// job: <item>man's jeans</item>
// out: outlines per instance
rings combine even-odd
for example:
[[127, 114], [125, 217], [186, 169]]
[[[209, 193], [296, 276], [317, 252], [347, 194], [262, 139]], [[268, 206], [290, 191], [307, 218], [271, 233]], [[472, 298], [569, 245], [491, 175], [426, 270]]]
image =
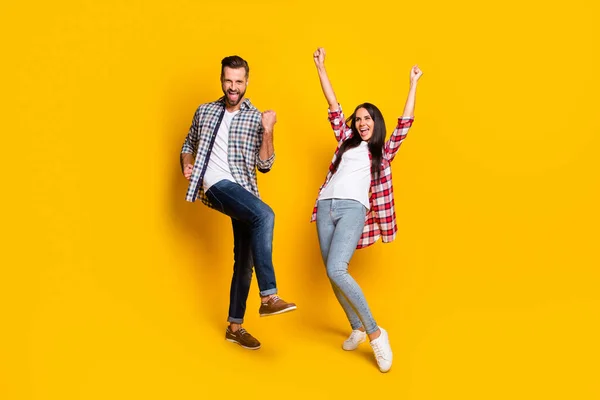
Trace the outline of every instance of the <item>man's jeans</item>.
[[230, 301], [228, 321], [234, 323], [243, 323], [252, 276], [252, 269], [254, 264], [261, 297], [277, 293], [275, 275], [272, 260], [272, 248], [274, 224], [274, 213], [270, 207], [257, 197], [238, 184], [227, 180], [222, 180], [210, 187], [206, 194], [211, 203], [221, 212], [231, 217], [232, 221], [234, 240], [234, 268], [230, 292]]

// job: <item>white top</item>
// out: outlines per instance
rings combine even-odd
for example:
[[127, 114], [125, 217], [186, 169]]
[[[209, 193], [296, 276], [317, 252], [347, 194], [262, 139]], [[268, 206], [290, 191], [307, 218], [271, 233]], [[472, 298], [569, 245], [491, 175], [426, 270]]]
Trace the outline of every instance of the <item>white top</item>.
[[229, 112], [226, 109], [217, 133], [203, 181], [203, 187], [205, 192], [213, 185], [222, 180], [227, 180], [235, 182], [228, 163], [228, 153], [229, 131], [231, 123], [234, 117], [239, 111]]
[[347, 150], [343, 155], [337, 170], [319, 196], [319, 200], [336, 198], [341, 199], [352, 199], [360, 202], [368, 209], [370, 209], [369, 197], [369, 192], [371, 181], [371, 172], [368, 146], [368, 142], [362, 141], [357, 147]]

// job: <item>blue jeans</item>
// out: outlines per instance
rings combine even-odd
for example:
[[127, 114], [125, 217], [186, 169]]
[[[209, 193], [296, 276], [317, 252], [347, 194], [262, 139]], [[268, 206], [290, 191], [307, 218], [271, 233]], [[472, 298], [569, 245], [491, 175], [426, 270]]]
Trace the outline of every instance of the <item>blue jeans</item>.
[[364, 327], [367, 334], [376, 332], [378, 327], [373, 317], [360, 287], [348, 272], [348, 265], [360, 238], [364, 227], [366, 208], [358, 201], [346, 199], [327, 199], [318, 201], [316, 222], [321, 252], [334, 293], [342, 307], [353, 329]]
[[215, 206], [217, 210], [231, 217], [234, 237], [234, 265], [230, 291], [229, 322], [242, 324], [243, 320], [252, 277], [253, 266], [255, 267], [259, 290], [262, 297], [277, 293], [275, 276], [272, 258], [272, 248], [274, 224], [274, 212], [266, 203], [238, 184], [227, 180], [222, 180], [210, 187], [206, 194], [211, 203]]

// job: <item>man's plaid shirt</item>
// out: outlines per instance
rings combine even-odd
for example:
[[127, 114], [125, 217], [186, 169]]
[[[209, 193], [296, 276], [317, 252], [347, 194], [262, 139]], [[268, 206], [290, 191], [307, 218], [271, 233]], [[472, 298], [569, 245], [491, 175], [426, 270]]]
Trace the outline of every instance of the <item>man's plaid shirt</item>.
[[[263, 129], [261, 112], [252, 105], [248, 98], [241, 103], [240, 111], [232, 120], [229, 133], [228, 154], [228, 161], [231, 172], [236, 182], [256, 196], [260, 198], [257, 185], [256, 169], [262, 172], [268, 172], [274, 163], [275, 155], [264, 161], [260, 159], [259, 152], [262, 142]], [[221, 122], [225, 107], [224, 96], [217, 101], [200, 105], [196, 111], [190, 128], [180, 153], [194, 154], [195, 161], [186, 196], [187, 201], [193, 202], [199, 197], [204, 204], [214, 209], [203, 189], [203, 179], [210, 156], [218, 128]]]
[[[405, 138], [415, 118], [399, 118], [397, 126], [389, 140], [385, 143], [380, 170], [380, 180], [376, 182], [372, 176], [370, 191], [370, 209], [365, 217], [365, 224], [362, 235], [356, 248], [360, 249], [372, 245], [381, 237], [384, 242], [390, 242], [395, 239], [397, 228], [393, 193], [391, 163]], [[346, 124], [341, 105], [338, 110], [333, 112], [329, 111], [329, 120], [334, 131], [338, 144], [331, 163], [324, 183], [319, 190], [319, 196], [333, 175], [333, 166], [342, 143], [352, 136], [352, 130]], [[318, 199], [313, 210], [311, 222], [316, 221]], [[369, 160], [372, 157], [369, 152]]]

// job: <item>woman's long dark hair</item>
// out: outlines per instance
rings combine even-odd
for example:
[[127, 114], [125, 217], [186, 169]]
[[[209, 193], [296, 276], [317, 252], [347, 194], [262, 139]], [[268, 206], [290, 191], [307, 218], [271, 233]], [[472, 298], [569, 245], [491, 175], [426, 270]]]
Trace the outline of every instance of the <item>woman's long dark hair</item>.
[[375, 180], [379, 180], [379, 175], [382, 158], [382, 153], [386, 135], [386, 131], [385, 122], [379, 109], [374, 105], [370, 103], [364, 103], [357, 106], [352, 115], [345, 122], [349, 125], [352, 131], [352, 137], [346, 140], [341, 146], [333, 167], [333, 172], [335, 173], [341, 161], [343, 153], [348, 150], [356, 147], [362, 142], [362, 138], [356, 127], [356, 113], [358, 109], [363, 108], [368, 112], [374, 123], [372, 135], [368, 142], [369, 150], [371, 154], [371, 173]]

